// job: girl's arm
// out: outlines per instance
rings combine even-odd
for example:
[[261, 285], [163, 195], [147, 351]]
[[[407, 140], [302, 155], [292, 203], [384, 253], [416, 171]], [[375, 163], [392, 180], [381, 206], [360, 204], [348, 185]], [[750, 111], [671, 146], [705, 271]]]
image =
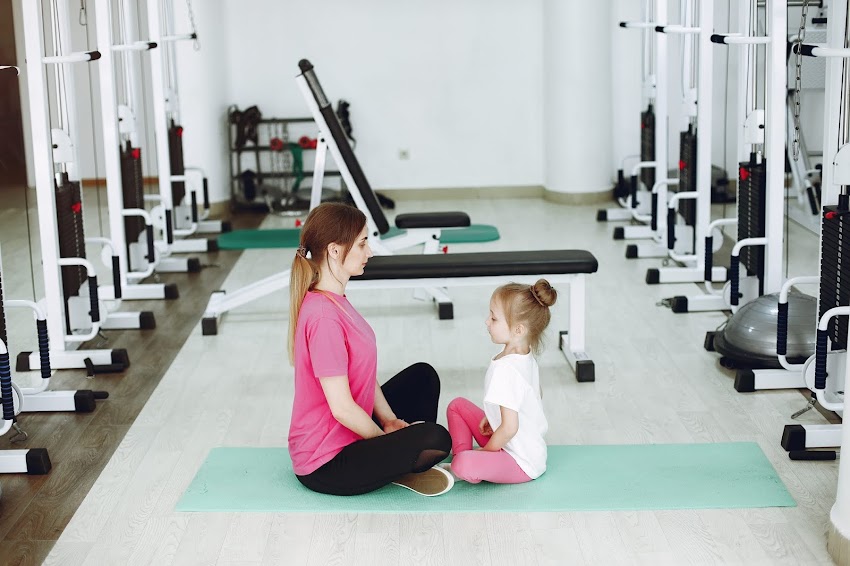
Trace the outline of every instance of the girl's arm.
[[320, 382], [332, 414], [338, 422], [362, 438], [367, 439], [385, 434], [383, 430], [377, 426], [370, 416], [352, 399], [347, 376], [321, 377]]
[[518, 412], [500, 405], [501, 422], [500, 426], [494, 430], [487, 443], [481, 450], [495, 452], [500, 450], [517, 434], [519, 423]]
[[383, 431], [387, 433], [404, 428], [409, 425], [404, 420], [398, 419], [386, 399], [383, 393], [380, 385], [376, 380], [375, 385], [376, 387], [374, 399], [374, 413], [383, 427]]

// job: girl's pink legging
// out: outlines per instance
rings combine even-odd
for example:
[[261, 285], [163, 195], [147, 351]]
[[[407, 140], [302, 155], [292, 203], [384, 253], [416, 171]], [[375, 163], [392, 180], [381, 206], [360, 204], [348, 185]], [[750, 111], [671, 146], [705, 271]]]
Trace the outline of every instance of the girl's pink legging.
[[450, 402], [447, 411], [448, 427], [452, 440], [452, 451], [454, 455], [451, 465], [451, 471], [458, 477], [471, 483], [487, 482], [504, 484], [525, 483], [532, 479], [523, 471], [510, 454], [503, 450], [496, 452], [472, 450], [472, 438], [482, 447], [487, 444], [489, 437], [481, 434], [478, 427], [485, 414], [483, 410], [465, 398], [456, 398]]

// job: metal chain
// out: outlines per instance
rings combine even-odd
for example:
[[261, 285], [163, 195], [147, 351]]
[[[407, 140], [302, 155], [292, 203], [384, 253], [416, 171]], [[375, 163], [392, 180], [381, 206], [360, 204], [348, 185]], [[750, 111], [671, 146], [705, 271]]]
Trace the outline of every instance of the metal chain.
[[197, 29], [195, 21], [194, 16], [191, 0], [186, 0], [187, 7], [189, 20], [192, 33], [195, 37], [193, 44], [194, 50], [196, 51], [200, 50], [200, 45], [199, 40], [197, 36]]
[[794, 109], [793, 112], [794, 128], [793, 151], [793, 160], [798, 161], [800, 150], [800, 121], [801, 99], [800, 100], [801, 86], [802, 50], [802, 45], [805, 39], [805, 28], [807, 20], [807, 13], [810, 0], [805, 0], [802, 7], [801, 19], [797, 38], [795, 42], [796, 47], [795, 62], [795, 86], [793, 94]]

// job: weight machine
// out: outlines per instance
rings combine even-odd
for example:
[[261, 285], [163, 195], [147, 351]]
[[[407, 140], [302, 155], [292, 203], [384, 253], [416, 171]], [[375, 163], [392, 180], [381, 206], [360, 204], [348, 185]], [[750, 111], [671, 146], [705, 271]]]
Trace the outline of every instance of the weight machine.
[[[123, 371], [130, 363], [125, 349], [78, 349], [82, 344], [98, 336], [102, 329], [149, 328], [153, 313], [117, 313], [101, 307], [95, 267], [85, 258], [85, 242], [99, 243], [112, 251], [113, 276], [116, 299], [120, 298], [120, 266], [115, 244], [107, 238], [85, 239], [83, 229], [81, 184], [78, 176], [75, 143], [76, 128], [74, 79], [69, 66], [99, 59], [101, 55], [98, 51], [71, 52], [69, 17], [66, 0], [50, 0], [50, 15], [46, 19], [40, 1], [23, 2], [23, 12], [31, 117], [33, 152], [39, 219], [39, 227], [45, 294], [43, 301], [49, 332], [50, 365], [55, 369], [86, 368], [90, 374]], [[54, 70], [58, 124], [52, 131], [46, 72], [48, 66]], [[39, 369], [42, 363], [37, 352], [22, 352], [17, 358], [17, 370], [24, 371]], [[52, 56], [45, 56], [45, 38], [42, 32], [45, 23], [52, 31]]]
[[[148, 32], [150, 41], [157, 44], [158, 48], [151, 51], [151, 72], [159, 190], [159, 195], [148, 195], [149, 199], [159, 201], [152, 213], [163, 231], [170, 252], [179, 253], [211, 252], [218, 250], [216, 239], [186, 238], [193, 235], [204, 233], [219, 233], [230, 229], [229, 224], [216, 220], [207, 220], [210, 208], [207, 178], [199, 167], [185, 167], [182, 142], [183, 130], [179, 117], [180, 107], [177, 87], [175, 42], [192, 41], [199, 50], [198, 36], [194, 24], [194, 15], [189, 4], [189, 16], [192, 29], [190, 33], [174, 34], [173, 8], [170, 0], [147, 0]], [[204, 214], [200, 215], [198, 209], [198, 192], [195, 177], [201, 177]], [[196, 261], [181, 271], [200, 269], [200, 264]], [[184, 203], [188, 188], [189, 205]]]

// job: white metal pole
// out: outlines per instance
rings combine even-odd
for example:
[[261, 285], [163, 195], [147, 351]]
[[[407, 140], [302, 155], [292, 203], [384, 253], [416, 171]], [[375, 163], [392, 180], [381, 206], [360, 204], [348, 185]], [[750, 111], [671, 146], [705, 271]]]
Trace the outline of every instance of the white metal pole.
[[120, 143], [113, 49], [112, 22], [112, 9], [109, 0], [96, 0], [95, 5], [97, 40], [101, 55], [99, 79], [104, 151], [104, 157], [109, 215], [110, 236], [114, 255], [118, 255], [120, 267], [120, 286], [126, 288], [128, 267], [126, 241], [123, 216], [124, 207], [122, 178], [120, 158]]
[[[159, 0], [147, 0], [149, 40], [157, 43], [160, 47], [151, 51], [151, 78], [155, 131], [155, 140], [161, 204], [166, 215], [170, 216], [173, 212], [174, 204], [172, 200], [170, 158], [167, 116], [165, 104], [166, 92], [164, 82], [164, 49], [160, 19]], [[168, 240], [166, 233], [166, 241], [170, 244]]]
[[699, 28], [698, 40], [698, 80], [697, 101], [698, 105], [697, 124], [697, 137], [696, 190], [697, 194], [695, 232], [695, 251], [697, 270], [705, 270], [705, 238], [711, 219], [711, 135], [713, 126], [712, 117], [712, 98], [713, 50], [710, 39], [713, 31], [713, 20], [714, 2], [709, 0], [700, 0], [698, 24]]
[[785, 60], [787, 39], [787, 7], [786, 0], [772, 0], [767, 3], [768, 30], [769, 42], [766, 48], [765, 72], [766, 76], [765, 93], [765, 119], [766, 129], [765, 144], [766, 174], [765, 217], [765, 234], [767, 241], [764, 260], [765, 269], [763, 287], [766, 294], [780, 292], [783, 280], [784, 217], [785, 181], [786, 87], [787, 77]]
[[40, 243], [42, 258], [46, 309], [51, 315], [47, 319], [50, 341], [50, 350], [56, 352], [65, 350], [65, 307], [61, 292], [62, 282], [58, 260], [60, 256], [54, 194], [53, 157], [45, 67], [43, 62], [42, 5], [40, 1], [24, 1], [22, 5], [27, 66], [28, 88], [33, 149], [34, 170], [36, 185]]
[[[668, 154], [668, 89], [667, 34], [655, 32], [649, 30], [646, 32], [654, 34], [655, 44], [655, 179], [658, 182], [667, 178]], [[656, 0], [655, 16], [657, 25], [664, 26], [667, 22], [667, 0]], [[659, 202], [658, 213], [659, 233], [665, 233], [666, 228], [662, 228], [661, 223], [666, 227], [666, 208], [665, 203]]]
[[[127, 90], [125, 94], [128, 106], [136, 118], [136, 124], [129, 134], [131, 145], [136, 148], [140, 148], [139, 125], [143, 112], [142, 104], [143, 98], [141, 87], [142, 81], [141, 61], [142, 55], [134, 51], [126, 51], [124, 57], [124, 71], [127, 83]], [[138, 25], [137, 14], [139, 7], [139, 0], [122, 0], [124, 16], [123, 25], [123, 40], [128, 44], [132, 44], [138, 40], [137, 25]]]

